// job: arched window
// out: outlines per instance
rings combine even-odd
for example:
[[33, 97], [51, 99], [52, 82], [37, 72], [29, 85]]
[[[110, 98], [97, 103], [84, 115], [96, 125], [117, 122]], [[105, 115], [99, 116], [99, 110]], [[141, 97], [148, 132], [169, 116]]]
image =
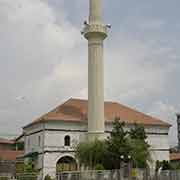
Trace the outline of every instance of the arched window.
[[64, 142], [64, 146], [70, 146], [70, 136], [68, 134], [66, 137], [65, 135]]

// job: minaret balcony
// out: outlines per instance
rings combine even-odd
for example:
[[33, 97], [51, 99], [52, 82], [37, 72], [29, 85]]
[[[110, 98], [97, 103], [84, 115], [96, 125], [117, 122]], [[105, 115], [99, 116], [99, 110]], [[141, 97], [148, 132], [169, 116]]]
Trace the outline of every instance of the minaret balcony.
[[96, 24], [86, 24], [84, 28], [82, 33], [86, 39], [88, 39], [92, 37], [97, 37], [102, 38], [103, 41], [107, 36], [108, 32], [108, 27], [106, 25]]

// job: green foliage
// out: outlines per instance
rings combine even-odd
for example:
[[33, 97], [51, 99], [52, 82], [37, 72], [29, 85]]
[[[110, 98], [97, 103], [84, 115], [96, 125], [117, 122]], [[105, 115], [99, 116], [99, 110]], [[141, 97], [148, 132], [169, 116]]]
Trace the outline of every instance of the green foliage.
[[161, 162], [158, 160], [156, 162], [155, 171], [158, 172], [158, 171], [161, 166]]
[[[116, 169], [120, 168], [120, 164], [122, 161], [126, 161], [126, 162], [130, 160], [133, 162], [134, 166], [141, 168], [145, 168], [147, 166], [147, 162], [150, 161], [150, 157], [149, 148], [150, 147], [146, 141], [147, 137], [143, 126], [135, 125], [134, 128], [129, 131], [125, 131], [125, 123], [120, 122], [118, 118], [117, 117], [113, 124], [113, 129], [109, 137], [104, 141], [96, 140], [92, 142], [83, 142], [78, 145], [76, 151], [76, 155], [79, 160], [80, 163], [87, 167], [87, 166], [93, 169], [95, 169], [96, 165], [101, 164], [102, 164], [105, 169]], [[120, 158], [123, 156], [123, 159]]]
[[163, 160], [165, 161], [156, 161], [156, 171], [157, 171], [161, 168], [163, 170], [176, 170], [180, 169], [180, 163], [178, 162], [171, 162], [167, 161]]
[[98, 164], [94, 166], [96, 167], [93, 169], [98, 170], [105, 170], [104, 166], [102, 164]]
[[129, 155], [132, 157], [133, 165], [134, 167], [143, 168], [147, 167], [147, 161], [148, 161], [152, 160], [150, 159], [149, 146], [146, 142], [140, 139], [129, 139], [129, 145], [131, 148], [130, 153], [129, 151]]
[[35, 172], [34, 163], [34, 161], [30, 158], [27, 163], [24, 164], [24, 170], [26, 173], [30, 173]]
[[48, 175], [46, 175], [44, 179], [45, 180], [54, 180]]
[[172, 162], [170, 163], [173, 170], [180, 170], [180, 162]]
[[24, 162], [16, 162], [16, 173], [24, 173], [25, 166]]
[[37, 176], [32, 174], [33, 175], [29, 175], [25, 174], [23, 175], [24, 174], [17, 176], [16, 179], [19, 180], [37, 180]]
[[27, 161], [29, 162], [23, 163], [25, 162], [17, 162], [16, 165], [16, 173], [37, 173], [39, 172], [35, 169], [34, 165], [35, 163], [31, 158]]
[[151, 161], [149, 149], [150, 146], [149, 145], [146, 141], [147, 137], [144, 127], [141, 125], [134, 124], [134, 128], [132, 128], [129, 132], [129, 145], [131, 150], [130, 153], [129, 153], [132, 158], [133, 162], [133, 165], [136, 167], [143, 168], [147, 167], [147, 163], [149, 160], [149, 162]]
[[9, 180], [9, 178], [7, 177], [0, 177], [0, 180]]
[[135, 123], [134, 128], [132, 128], [129, 132], [130, 138], [133, 139], [138, 139], [143, 140], [147, 139], [147, 135], [146, 135], [144, 127], [142, 125], [138, 125], [136, 124]]
[[76, 152], [76, 156], [79, 160], [80, 164], [83, 164], [84, 166], [88, 166], [93, 169], [97, 164], [101, 164], [103, 163], [106, 156], [106, 143], [105, 145], [104, 141], [96, 140], [92, 142], [85, 142], [78, 144]]
[[128, 132], [124, 130], [125, 123], [122, 123], [118, 121], [118, 119], [117, 118], [113, 124], [113, 129], [111, 133], [106, 142], [107, 143], [108, 157], [108, 162], [109, 160], [108, 167], [106, 168], [111, 169], [116, 169], [120, 168], [120, 160], [121, 162], [120, 156], [122, 156], [127, 157], [131, 149], [129, 148], [131, 148], [128, 143]]
[[162, 161], [161, 168], [162, 166], [162, 170], [171, 170], [172, 168], [170, 163], [168, 162], [170, 161], [164, 161], [166, 160]]

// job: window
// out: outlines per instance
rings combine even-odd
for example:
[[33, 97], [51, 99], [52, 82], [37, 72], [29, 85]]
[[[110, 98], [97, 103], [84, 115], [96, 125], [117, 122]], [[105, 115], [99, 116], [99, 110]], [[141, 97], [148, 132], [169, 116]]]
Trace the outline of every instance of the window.
[[66, 135], [68, 136], [65, 136], [64, 141], [64, 146], [70, 146], [70, 136]]
[[38, 137], [38, 145], [40, 146], [41, 141], [41, 137], [39, 135]]

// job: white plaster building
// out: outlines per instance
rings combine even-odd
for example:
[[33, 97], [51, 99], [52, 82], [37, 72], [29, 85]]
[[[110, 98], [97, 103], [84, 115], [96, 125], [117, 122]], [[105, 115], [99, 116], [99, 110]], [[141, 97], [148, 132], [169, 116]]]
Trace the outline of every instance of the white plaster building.
[[[87, 114], [88, 110], [87, 105], [87, 100], [74, 99], [70, 99], [50, 112], [44, 115], [23, 128], [24, 133], [25, 137], [25, 156], [33, 153], [37, 153], [37, 159], [36, 168], [41, 170], [44, 176], [45, 174], [55, 175], [56, 171], [56, 167], [59, 162], [66, 164], [67, 162], [71, 161], [72, 165], [64, 168], [73, 168], [68, 170], [73, 170], [77, 168], [75, 164], [76, 162], [74, 155], [74, 149], [75, 145], [82, 141], [86, 140], [87, 136]], [[151, 146], [151, 153], [153, 161], [160, 160], [169, 160], [169, 151], [168, 134], [170, 125], [160, 120], [144, 114], [115, 102], [105, 102], [104, 106], [105, 128], [105, 132], [107, 136], [112, 129], [112, 123], [116, 117], [120, 117], [121, 121], [125, 122], [128, 128], [132, 127], [135, 123], [144, 125], [146, 132], [148, 136], [148, 141]]]

